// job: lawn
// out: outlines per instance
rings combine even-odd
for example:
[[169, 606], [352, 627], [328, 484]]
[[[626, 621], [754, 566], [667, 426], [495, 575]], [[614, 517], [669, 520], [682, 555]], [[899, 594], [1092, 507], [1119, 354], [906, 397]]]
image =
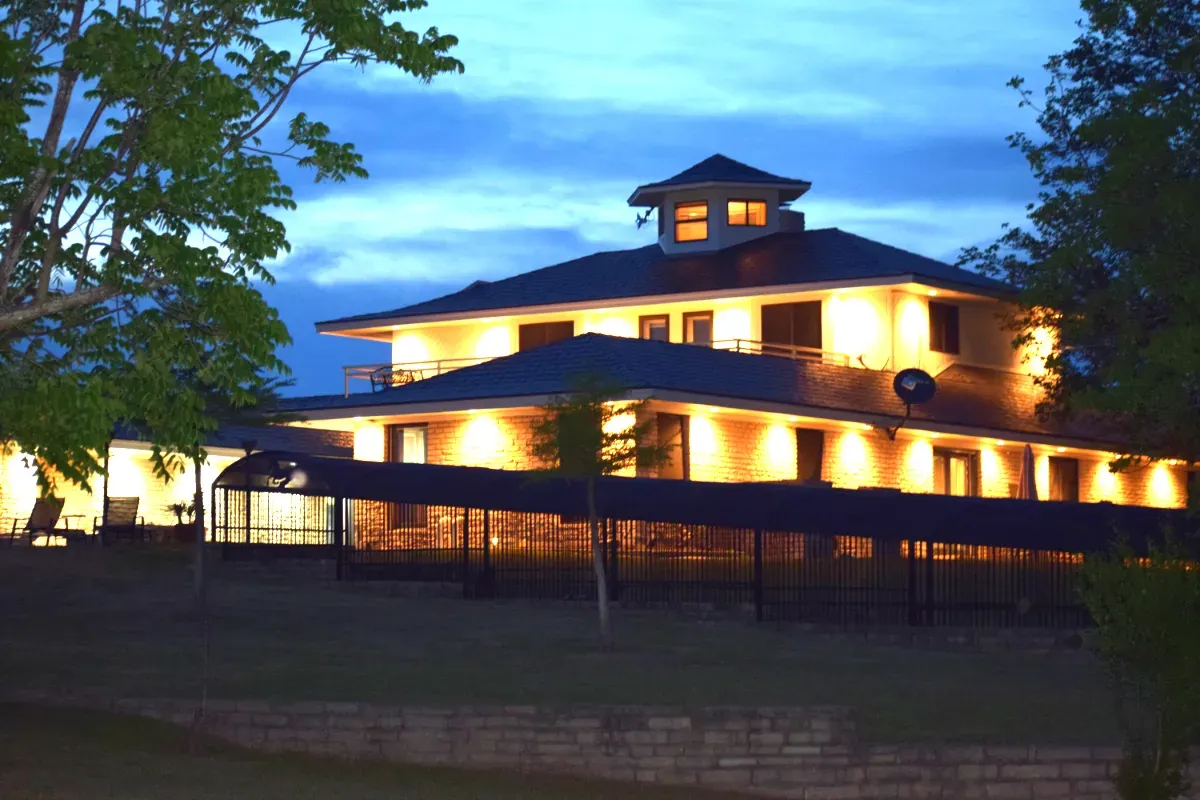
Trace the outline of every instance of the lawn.
[[[746, 622], [682, 620], [664, 612], [616, 612], [617, 653], [597, 652], [592, 611], [587, 605], [553, 605], [391, 597], [306, 583], [260, 582], [224, 577], [214, 582], [211, 696], [229, 698], [356, 700], [398, 704], [571, 704], [646, 703], [696, 705], [751, 704], [843, 704], [856, 708], [863, 738], [881, 742], [1106, 743], [1117, 739], [1100, 667], [1085, 658], [904, 649], [851, 639], [818, 637]], [[0, 550], [0, 602], [5, 610], [0, 633], [0, 684], [12, 688], [91, 688], [128, 696], [198, 696], [200, 684], [200, 642], [185, 554], [120, 553], [69, 549], [26, 551]]]
[[524, 776], [512, 773], [476, 772], [380, 764], [355, 764], [290, 756], [271, 756], [225, 747], [207, 749], [202, 755], [189, 756], [185, 732], [156, 722], [81, 711], [0, 705], [0, 797], [24, 800], [326, 800], [571, 800], [680, 800], [698, 795], [694, 791]]

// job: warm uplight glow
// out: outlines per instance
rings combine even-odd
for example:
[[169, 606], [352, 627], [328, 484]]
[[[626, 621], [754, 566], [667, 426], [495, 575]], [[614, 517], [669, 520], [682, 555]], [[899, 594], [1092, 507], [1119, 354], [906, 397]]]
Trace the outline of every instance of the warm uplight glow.
[[691, 478], [698, 480], [714, 479], [719, 467], [717, 462], [720, 451], [717, 435], [713, 422], [706, 416], [698, 415], [691, 418], [689, 426], [689, 445], [691, 465]]
[[922, 355], [927, 348], [927, 341], [929, 329], [927, 305], [916, 297], [905, 296], [900, 302], [896, 311], [897, 326], [895, 346], [896, 362], [895, 369], [921, 366]]
[[147, 452], [114, 447], [110, 452], [108, 484], [108, 494], [112, 496], [133, 497], [142, 497], [146, 495], [147, 483], [146, 478], [151, 469]]
[[796, 463], [797, 453], [796, 438], [792, 429], [780, 424], [768, 426], [764, 443], [764, 450], [765, 462], [768, 469], [776, 479], [789, 479], [796, 477]]
[[1023, 360], [1028, 372], [1033, 375], [1038, 376], [1044, 375], [1046, 371], [1045, 362], [1053, 347], [1055, 335], [1051, 329], [1040, 327], [1031, 332], [1032, 341], [1026, 346]]
[[504, 434], [496, 418], [490, 415], [480, 415], [472, 418], [464, 425], [461, 456], [463, 465], [490, 467], [499, 466], [505, 439]]
[[929, 493], [933, 488], [933, 455], [932, 446], [928, 440], [918, 438], [911, 441], [908, 445], [904, 458], [904, 467], [901, 476], [901, 489], [906, 492]]
[[612, 410], [613, 414], [604, 422], [603, 431], [605, 434], [612, 435], [619, 434], [627, 431], [635, 425], [636, 421], [636, 415], [631, 411], [626, 410], [613, 404]]
[[1035, 483], [1039, 499], [1046, 500], [1049, 496], [1049, 457], [1042, 455], [1035, 456], [1035, 467], [1034, 471]]
[[869, 356], [880, 341], [880, 321], [878, 311], [869, 298], [859, 296], [835, 297], [828, 302], [828, 314], [832, 331], [832, 350], [851, 356], [853, 360], [860, 356]]
[[1147, 486], [1150, 504], [1160, 507], [1173, 507], [1183, 504], [1178, 495], [1176, 482], [1168, 465], [1159, 461], [1150, 468], [1150, 474]]
[[1109, 469], [1108, 462], [1102, 460], [1096, 464], [1094, 477], [1093, 490], [1095, 497], [1089, 499], [1096, 501], [1108, 501], [1112, 502], [1116, 500], [1118, 476]]
[[427, 339], [424, 335], [414, 332], [397, 333], [393, 339], [392, 352], [392, 363], [413, 363], [431, 360]]
[[385, 456], [384, 427], [377, 425], [358, 427], [354, 433], [354, 459], [359, 460], [382, 462]]
[[725, 341], [737, 339], [751, 339], [750, 315], [744, 307], [722, 307], [715, 312], [713, 320], [713, 340], [718, 341]]
[[5, 457], [0, 450], [0, 507], [5, 517], [21, 517], [28, 514], [38, 495], [36, 477], [32, 458], [14, 451]]
[[501, 324], [486, 328], [479, 336], [475, 346], [474, 357], [479, 358], [492, 358], [506, 356], [513, 352], [511, 327]]
[[836, 485], [848, 488], [857, 488], [864, 485], [870, 485], [870, 452], [866, 441], [863, 436], [855, 432], [847, 432], [838, 438], [834, 448], [834, 481]]
[[591, 322], [587, 327], [587, 331], [616, 337], [637, 338], [637, 330], [635, 322], [632, 318], [613, 316]]

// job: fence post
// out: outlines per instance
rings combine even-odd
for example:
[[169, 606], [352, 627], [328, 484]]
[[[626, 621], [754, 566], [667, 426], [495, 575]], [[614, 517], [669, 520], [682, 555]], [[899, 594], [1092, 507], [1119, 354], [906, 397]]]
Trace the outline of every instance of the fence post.
[[916, 541], [912, 539], [907, 541], [908, 549], [907, 555], [908, 565], [908, 613], [910, 626], [915, 627], [919, 625], [919, 615], [917, 585], [917, 564]]
[[336, 580], [340, 582], [344, 579], [345, 523], [345, 498], [337, 497], [335, 501], [334, 516], [334, 529], [336, 560]]
[[611, 601], [619, 601], [620, 591], [618, 560], [619, 546], [615, 521], [607, 518], [604, 522], [608, 541], [609, 558], [606, 572], [609, 582], [609, 596]]
[[492, 583], [490, 559], [490, 516], [488, 508], [482, 511], [483, 517], [483, 531], [482, 584], [488, 597], [492, 595]]
[[470, 588], [469, 540], [470, 524], [470, 508], [464, 508], [462, 557], [463, 583], [463, 597], [468, 599], [471, 595]]
[[926, 587], [925, 610], [925, 625], [932, 627], [934, 623], [933, 615], [934, 611], [934, 549], [932, 541], [926, 541], [926, 572], [925, 579]]
[[760, 528], [753, 531], [754, 563], [754, 591], [755, 617], [757, 622], [762, 622], [764, 618], [764, 579], [763, 556], [763, 532]]

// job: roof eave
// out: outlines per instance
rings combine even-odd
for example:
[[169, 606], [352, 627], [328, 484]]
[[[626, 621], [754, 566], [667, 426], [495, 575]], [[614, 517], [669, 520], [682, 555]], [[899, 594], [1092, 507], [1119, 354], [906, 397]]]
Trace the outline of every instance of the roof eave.
[[776, 182], [734, 181], [708, 181], [677, 184], [665, 184], [661, 183], [639, 186], [628, 199], [628, 205], [638, 207], [656, 206], [660, 204], [662, 195], [668, 192], [692, 190], [720, 186], [777, 189], [780, 193], [780, 203], [790, 202], [800, 197], [812, 187], [810, 181], [788, 180]]

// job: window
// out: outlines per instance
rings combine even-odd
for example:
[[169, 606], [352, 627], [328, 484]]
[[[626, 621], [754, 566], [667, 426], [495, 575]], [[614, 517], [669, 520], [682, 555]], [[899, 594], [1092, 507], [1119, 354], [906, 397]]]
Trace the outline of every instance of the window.
[[766, 203], [762, 201], [729, 200], [727, 204], [727, 217], [729, 226], [749, 226], [760, 227], [766, 225]]
[[[386, 427], [385, 450], [385, 460], [392, 462], [426, 464], [428, 431], [426, 425], [390, 425]], [[406, 528], [424, 528], [427, 523], [427, 509], [423, 504], [389, 503], [386, 507], [387, 526], [392, 530]]]
[[711, 311], [683, 314], [684, 339], [686, 343], [696, 344], [706, 346], [713, 346], [713, 316]]
[[690, 476], [690, 456], [688, 440], [689, 427], [687, 415], [660, 413], [656, 417], [656, 432], [658, 444], [666, 449], [667, 461], [658, 467], [658, 477], [663, 478], [687, 480]]
[[669, 315], [655, 315], [653, 316], [643, 316], [639, 318], [639, 338], [666, 342], [670, 341]]
[[763, 346], [764, 354], [791, 355], [791, 347], [822, 348], [822, 301], [807, 302], [763, 305], [761, 311], [761, 340], [764, 345], [779, 345], [784, 346], [772, 348]]
[[977, 451], [957, 451], [933, 449], [933, 462], [934, 494], [961, 496], [977, 496], [979, 492], [979, 460]]
[[799, 428], [795, 430], [797, 445], [797, 478], [801, 481], [817, 481], [822, 479], [822, 469], [824, 445], [824, 431], [819, 430]]
[[929, 305], [930, 347], [932, 351], [949, 354], [958, 354], [960, 350], [959, 327], [959, 308], [954, 305], [930, 301]]
[[1079, 502], [1079, 463], [1077, 459], [1051, 456], [1049, 460], [1049, 501], [1062, 501]]
[[675, 206], [675, 242], [701, 241], [708, 239], [708, 206], [706, 200], [697, 202], [680, 203]]
[[574, 324], [571, 320], [561, 322], [555, 322], [523, 324], [519, 326], [519, 350], [523, 351], [569, 338], [574, 337]]

